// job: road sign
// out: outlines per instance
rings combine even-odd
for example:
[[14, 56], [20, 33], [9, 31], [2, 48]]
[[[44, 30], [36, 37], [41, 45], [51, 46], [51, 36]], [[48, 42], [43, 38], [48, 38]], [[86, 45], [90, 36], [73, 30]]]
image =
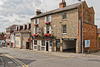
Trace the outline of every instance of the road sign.
[[85, 48], [90, 47], [90, 40], [85, 40]]

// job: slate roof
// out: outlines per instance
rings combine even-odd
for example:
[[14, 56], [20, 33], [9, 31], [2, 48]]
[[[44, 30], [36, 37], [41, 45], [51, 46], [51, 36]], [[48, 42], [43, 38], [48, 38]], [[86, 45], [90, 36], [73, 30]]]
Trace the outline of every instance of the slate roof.
[[54, 10], [42, 13], [41, 14], [36, 16], [32, 18], [31, 19], [31, 20], [35, 18], [37, 18], [48, 15], [60, 12], [73, 9], [77, 8], [81, 3], [82, 5], [82, 2], [78, 3], [77, 3], [70, 5], [69, 5], [63, 8], [59, 8]]

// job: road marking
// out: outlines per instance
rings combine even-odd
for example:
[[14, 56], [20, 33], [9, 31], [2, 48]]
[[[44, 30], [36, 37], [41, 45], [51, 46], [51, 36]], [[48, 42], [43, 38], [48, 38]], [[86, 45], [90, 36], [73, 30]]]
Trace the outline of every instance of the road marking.
[[4, 53], [0, 51], [0, 53], [3, 53], [3, 55], [10, 58], [14, 60], [20, 64], [24, 67], [28, 67], [26, 64], [19, 60], [9, 55], [5, 54]]

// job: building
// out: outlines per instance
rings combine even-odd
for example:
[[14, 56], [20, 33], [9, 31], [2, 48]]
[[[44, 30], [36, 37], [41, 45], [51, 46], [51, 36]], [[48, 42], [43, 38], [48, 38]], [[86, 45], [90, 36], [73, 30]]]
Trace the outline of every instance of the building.
[[0, 46], [6, 47], [5, 46], [5, 45], [6, 41], [5, 43], [6, 38], [4, 33], [0, 33]]
[[16, 31], [14, 32], [15, 34], [15, 44], [16, 46], [15, 45], [16, 48], [25, 49], [31, 49], [30, 46], [31, 48], [30, 43], [30, 38], [31, 30], [30, 32], [31, 26], [31, 24], [30, 23], [26, 24], [25, 24], [21, 26], [22, 25], [16, 26]]
[[[88, 6], [85, 1], [82, 1], [78, 3], [70, 5], [66, 5], [66, 4], [65, 0], [61, 0], [63, 1], [59, 4], [59, 8], [54, 10], [42, 13], [41, 10], [37, 10], [36, 12], [36, 16], [32, 18], [31, 19], [31, 35], [33, 35], [33, 50], [49, 51], [60, 52], [58, 51], [63, 52], [73, 52], [80, 53], [89, 51], [90, 52], [98, 50], [97, 45], [98, 45], [97, 42], [97, 26], [93, 23], [95, 23], [94, 18], [95, 13], [93, 7], [88, 7]], [[90, 46], [88, 47], [85, 46], [85, 41], [86, 41], [89, 40]]]
[[10, 38], [14, 38], [12, 36], [13, 32], [16, 30], [16, 26], [18, 25], [11, 25], [13, 26], [8, 26], [10, 27], [6, 28], [6, 47], [14, 47], [14, 41], [11, 40], [14, 40]]
[[97, 46], [100, 51], [100, 28], [98, 28], [98, 33], [97, 31], [98, 39], [97, 37], [98, 41], [97, 44], [99, 45]]

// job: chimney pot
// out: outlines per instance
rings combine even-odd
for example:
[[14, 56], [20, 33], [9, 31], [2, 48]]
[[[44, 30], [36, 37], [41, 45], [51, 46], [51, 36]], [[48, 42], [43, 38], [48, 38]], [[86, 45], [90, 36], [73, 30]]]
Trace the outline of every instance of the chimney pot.
[[42, 13], [40, 9], [37, 9], [36, 14], [36, 15], [40, 15]]

